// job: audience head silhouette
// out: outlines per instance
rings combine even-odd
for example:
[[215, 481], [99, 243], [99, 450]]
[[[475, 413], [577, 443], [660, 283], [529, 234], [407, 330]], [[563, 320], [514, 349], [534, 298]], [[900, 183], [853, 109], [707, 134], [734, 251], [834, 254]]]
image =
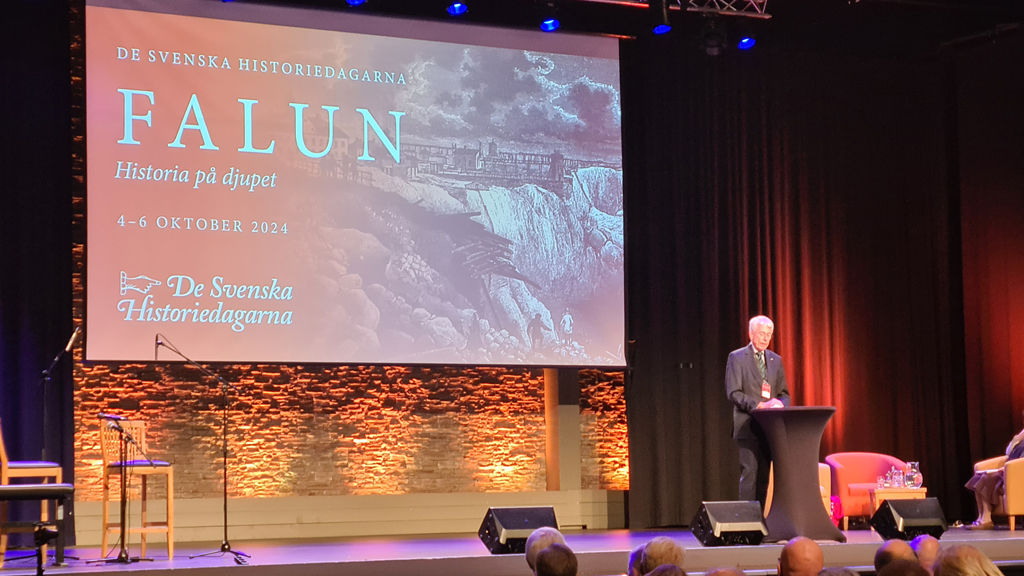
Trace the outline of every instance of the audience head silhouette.
[[975, 548], [967, 545], [955, 545], [939, 551], [932, 573], [936, 576], [1001, 576], [1002, 572], [982, 553]]
[[779, 560], [779, 576], [817, 576], [824, 566], [823, 554], [819, 545], [811, 539], [804, 537], [798, 537], [789, 541], [783, 548]]
[[911, 540], [911, 545], [917, 556], [919, 562], [930, 574], [940, 549], [940, 545], [937, 539], [929, 535], [921, 535]]
[[641, 564], [641, 574], [650, 574], [654, 569], [664, 565], [675, 565], [682, 569], [684, 558], [684, 552], [682, 547], [672, 539], [667, 537], [655, 537], [645, 545], [642, 555]]
[[642, 556], [645, 546], [646, 545], [639, 545], [632, 550], [629, 557], [626, 575], [629, 576], [642, 576], [641, 567]]
[[684, 571], [679, 566], [672, 564], [665, 564], [656, 568], [646, 576], [686, 576]]
[[928, 571], [922, 567], [916, 559], [912, 560], [908, 559], [897, 559], [891, 561], [877, 572], [877, 576], [929, 576]]
[[536, 568], [535, 572], [536, 576], [577, 576], [578, 564], [576, 556], [565, 544], [554, 543], [538, 552], [536, 559]]
[[876, 572], [880, 571], [883, 567], [896, 560], [910, 560], [917, 562], [918, 559], [914, 551], [908, 543], [902, 540], [893, 539], [887, 541], [880, 546], [876, 552], [874, 559], [874, 565]]
[[555, 543], [565, 545], [565, 541], [563, 536], [557, 529], [550, 527], [541, 527], [534, 531], [527, 539], [525, 546], [525, 554], [527, 563], [531, 570], [535, 572], [537, 554], [542, 550]]

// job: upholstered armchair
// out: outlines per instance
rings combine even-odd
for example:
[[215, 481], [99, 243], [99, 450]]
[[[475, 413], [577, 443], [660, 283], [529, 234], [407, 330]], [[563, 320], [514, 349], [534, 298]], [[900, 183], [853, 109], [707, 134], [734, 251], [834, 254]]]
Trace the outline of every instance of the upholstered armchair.
[[1024, 516], [1024, 458], [1008, 462], [1005, 455], [977, 462], [974, 467], [975, 472], [1004, 468], [1004, 495], [1001, 504], [993, 509], [993, 514], [999, 516], [1008, 516], [1010, 531], [1015, 530], [1015, 516]]
[[870, 516], [873, 512], [871, 507], [870, 490], [877, 486], [877, 476], [884, 476], [893, 466], [902, 471], [906, 466], [905, 462], [888, 455], [865, 452], [835, 453], [826, 457], [826, 462], [831, 468], [833, 494], [839, 497], [843, 511], [843, 529], [848, 530], [850, 516]]

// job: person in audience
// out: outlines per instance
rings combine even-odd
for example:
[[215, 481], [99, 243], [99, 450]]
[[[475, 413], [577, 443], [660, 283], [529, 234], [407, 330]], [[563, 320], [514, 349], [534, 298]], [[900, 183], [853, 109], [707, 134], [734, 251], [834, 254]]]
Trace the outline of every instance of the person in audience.
[[679, 566], [672, 564], [665, 564], [657, 567], [646, 576], [686, 576], [685, 572]]
[[576, 556], [567, 546], [556, 542], [541, 550], [537, 553], [535, 575], [538, 576], [577, 576], [578, 564]]
[[910, 560], [916, 563], [918, 559], [914, 551], [908, 543], [902, 540], [894, 539], [884, 542], [878, 549], [874, 557], [874, 566], [877, 573], [884, 567], [895, 560]]
[[[976, 472], [964, 487], [974, 492], [978, 511], [978, 518], [967, 529], [991, 529], [993, 525], [991, 516], [992, 510], [1001, 503], [1004, 493], [1004, 469], [1001, 467], [997, 469]], [[1015, 460], [1024, 456], [1024, 430], [1013, 437], [1007, 447], [1006, 451], [1007, 461]]]
[[639, 545], [632, 550], [629, 556], [627, 571], [627, 576], [642, 576], [641, 567], [642, 556], [645, 546], [646, 545]]
[[914, 538], [911, 542], [911, 546], [918, 558], [920, 565], [926, 569], [930, 574], [940, 548], [939, 541], [932, 536], [925, 534]]
[[667, 564], [675, 565], [682, 569], [684, 558], [684, 552], [682, 547], [672, 539], [667, 537], [655, 537], [645, 545], [641, 560], [641, 574], [650, 574], [654, 569]]
[[1002, 572], [982, 553], [974, 547], [966, 545], [954, 545], [939, 551], [933, 569], [934, 576], [1002, 576]]
[[861, 576], [858, 572], [846, 567], [825, 567], [818, 574], [818, 576]]
[[737, 567], [720, 567], [709, 570], [705, 574], [705, 576], [745, 576], [745, 573]]
[[565, 541], [563, 536], [557, 529], [550, 527], [542, 527], [535, 530], [528, 538], [525, 545], [525, 553], [526, 561], [532, 572], [536, 572], [536, 558], [538, 553], [552, 544], [556, 543], [565, 545]]
[[915, 560], [903, 559], [899, 559], [893, 560], [886, 564], [882, 569], [877, 571], [877, 576], [929, 576], [928, 571], [922, 567], [915, 557]]
[[783, 548], [779, 559], [778, 572], [780, 576], [817, 576], [824, 567], [823, 553], [819, 545], [811, 539], [804, 537], [798, 537], [789, 541]]

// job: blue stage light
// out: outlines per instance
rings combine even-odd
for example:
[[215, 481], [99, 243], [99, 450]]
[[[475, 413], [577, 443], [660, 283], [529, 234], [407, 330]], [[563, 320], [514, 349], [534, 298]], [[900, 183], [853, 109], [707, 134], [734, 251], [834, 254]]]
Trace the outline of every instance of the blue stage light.
[[463, 14], [467, 12], [468, 8], [466, 4], [460, 2], [456, 2], [447, 7], [447, 12], [452, 16], [458, 16]]
[[552, 32], [556, 30], [560, 27], [560, 23], [558, 19], [550, 18], [543, 21], [540, 26], [541, 30], [547, 32]]
[[738, 48], [742, 50], [748, 50], [754, 47], [757, 41], [753, 38], [748, 36], [742, 38], [738, 44]]
[[366, 0], [346, 0], [349, 6], [358, 6], [366, 2]]
[[667, 24], [659, 24], [653, 28], [653, 33], [659, 35], [664, 34], [671, 31], [672, 27]]

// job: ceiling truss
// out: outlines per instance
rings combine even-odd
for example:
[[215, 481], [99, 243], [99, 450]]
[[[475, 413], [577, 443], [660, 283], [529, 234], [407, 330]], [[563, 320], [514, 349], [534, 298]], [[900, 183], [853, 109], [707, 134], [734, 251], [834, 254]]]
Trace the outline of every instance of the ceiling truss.
[[767, 11], [768, 0], [688, 0], [687, 11], [709, 14], [748, 17], [763, 19], [768, 19], [772, 17]]

